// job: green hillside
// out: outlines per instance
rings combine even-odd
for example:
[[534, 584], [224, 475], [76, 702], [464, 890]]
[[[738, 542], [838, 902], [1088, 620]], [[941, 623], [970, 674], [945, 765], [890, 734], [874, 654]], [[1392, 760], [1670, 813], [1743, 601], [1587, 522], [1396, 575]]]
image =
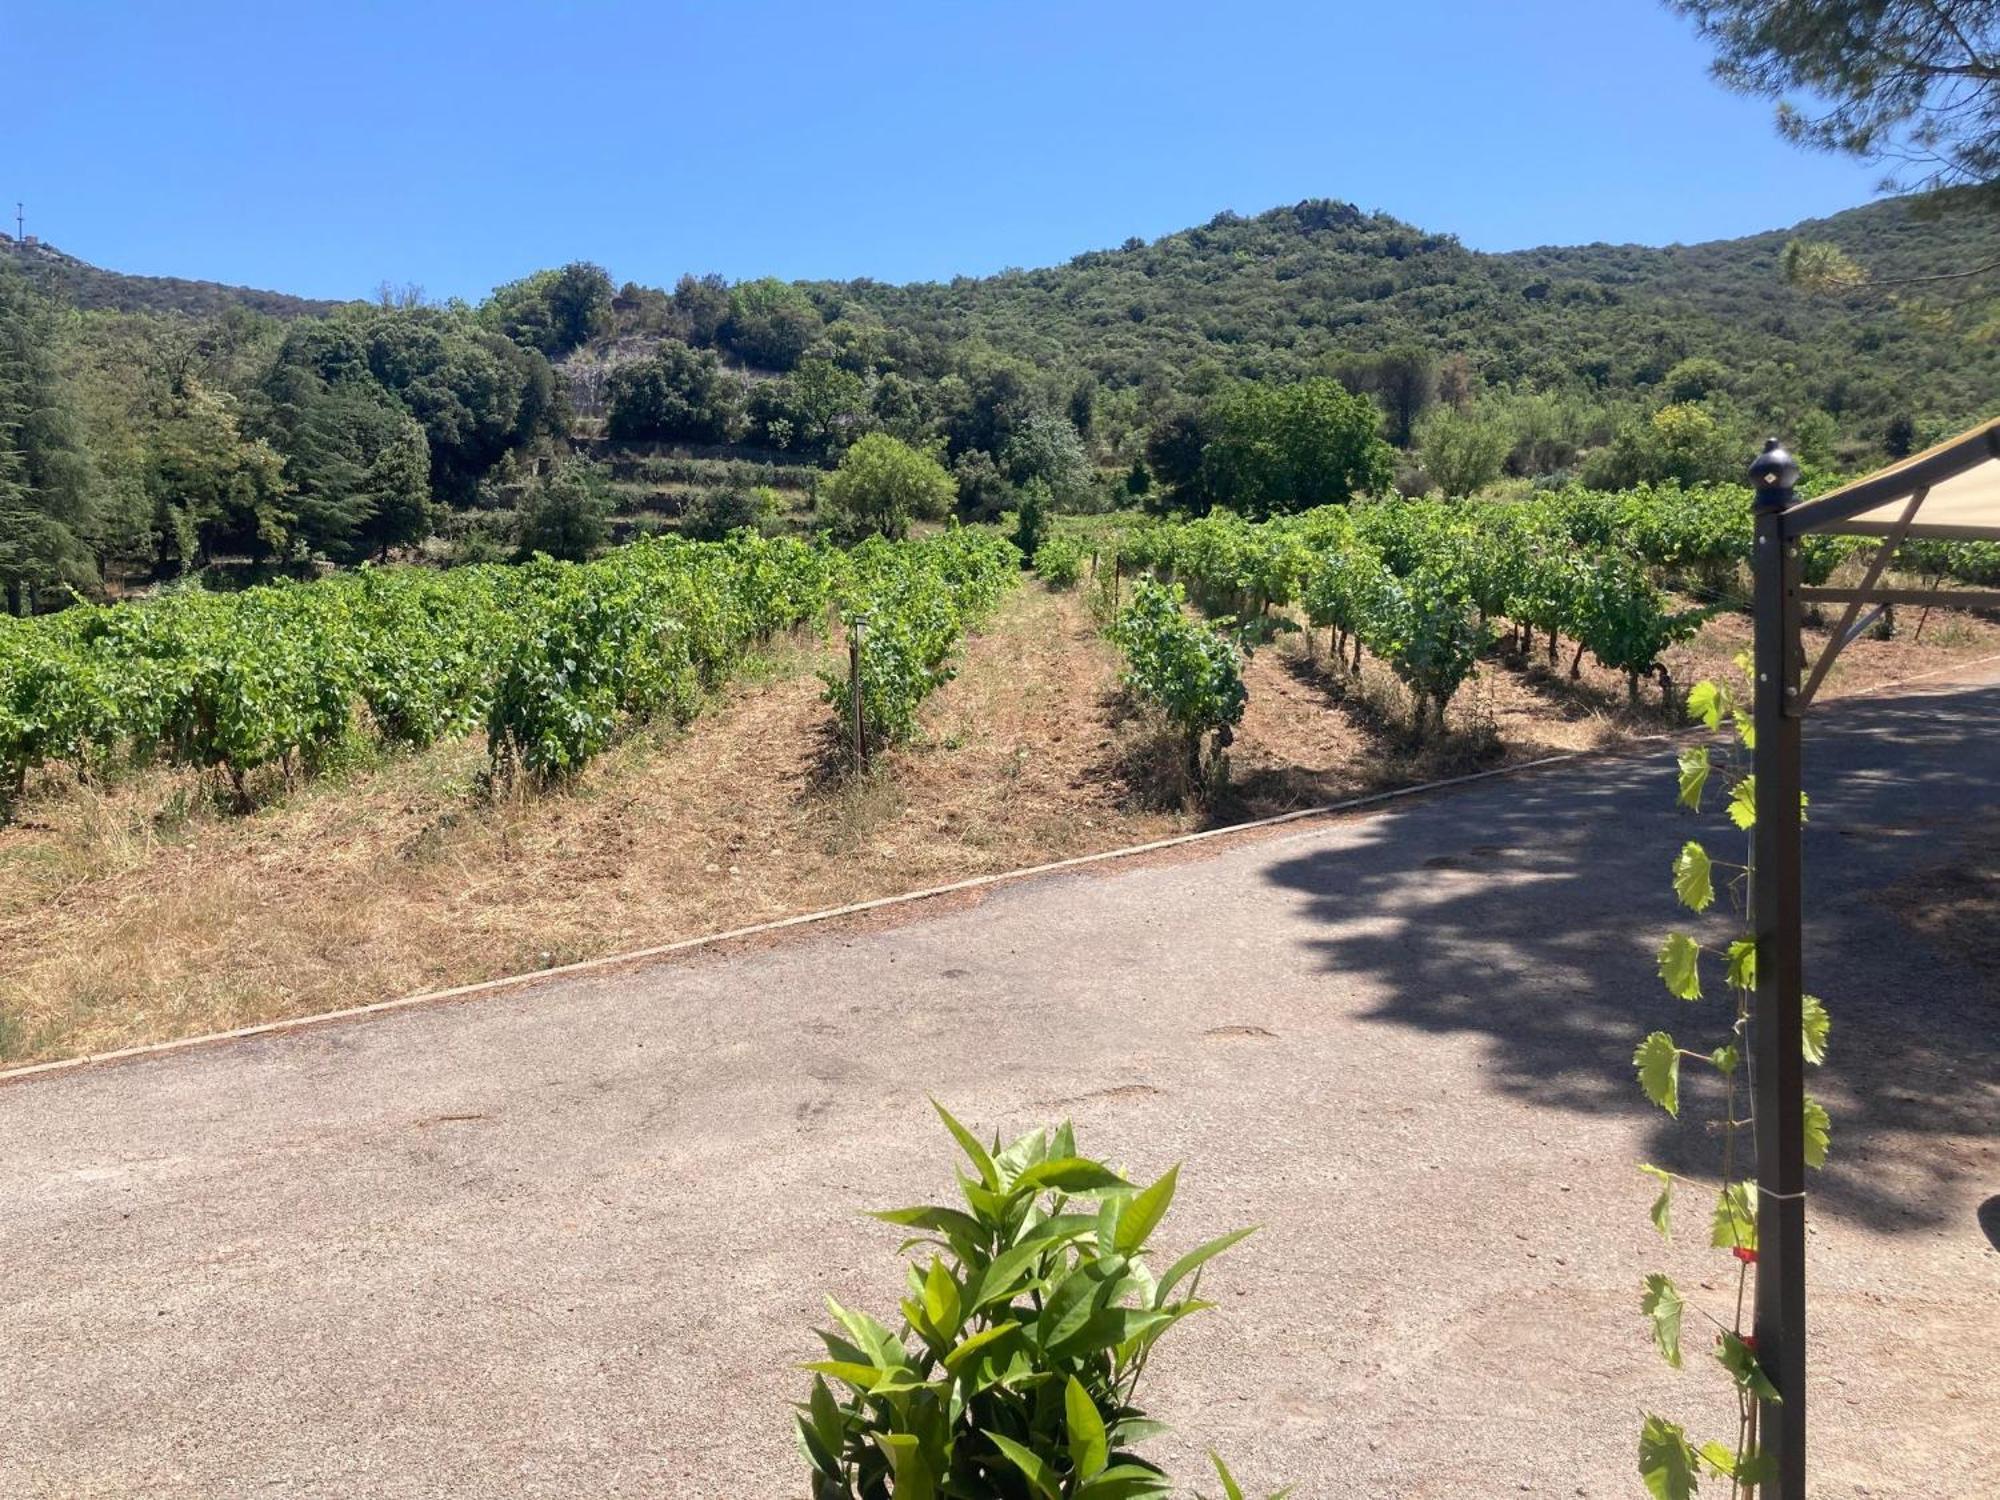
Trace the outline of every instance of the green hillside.
[[1059, 267], [904, 286], [683, 276], [671, 290], [625, 282], [586, 262], [531, 273], [473, 306], [331, 304], [210, 283], [106, 272], [46, 245], [0, 240], [0, 578], [13, 610], [210, 569], [295, 570], [419, 552], [445, 562], [590, 550], [635, 533], [814, 526], [821, 476], [869, 434], [929, 452], [964, 519], [988, 519], [1031, 502], [1050, 511], [1271, 509], [1387, 490], [1466, 496], [1493, 486], [1605, 488], [1734, 479], [1762, 433], [1783, 432], [1820, 476], [1890, 457], [1995, 410], [2000, 347], [1967, 331], [1977, 317], [1913, 305], [1885, 287], [1817, 297], [1785, 283], [1779, 256], [1794, 235], [1832, 242], [1879, 278], [1937, 277], [2000, 258], [2000, 221], [1985, 213], [1897, 199], [1784, 231], [1688, 247], [1581, 246], [1489, 255], [1349, 204], [1320, 200], [1079, 256]]
[[175, 312], [197, 317], [215, 317], [237, 308], [277, 318], [327, 315], [340, 305], [336, 302], [303, 298], [282, 293], [181, 278], [132, 275], [101, 269], [31, 237], [26, 242], [0, 233], [0, 265], [10, 266], [47, 296], [81, 309], [123, 312]]
[[1485, 255], [1385, 216], [1322, 200], [1244, 218], [1228, 214], [1157, 241], [1079, 255], [1062, 267], [899, 287], [864, 282], [813, 284], [815, 300], [860, 309], [945, 351], [975, 339], [1039, 364], [1063, 363], [1093, 372], [1105, 385], [1181, 385], [1208, 361], [1230, 375], [1277, 381], [1340, 368], [1344, 357], [1406, 346], [1466, 357], [1489, 386], [1579, 389], [1612, 396], [1650, 394], [1682, 358], [1711, 357], [1727, 366], [1732, 388], [1771, 418], [1821, 406], [1859, 437], [1878, 441], [1895, 415], [1970, 420], [1995, 398], [2000, 349], [1929, 335], [1877, 293], [1825, 300], [1786, 287], [1779, 276], [1778, 255], [1790, 237], [1831, 240], [1886, 277], [1934, 274], [1992, 260], [2000, 250], [2000, 224], [1987, 215], [1918, 219], [1909, 200], [1890, 200], [1767, 234], [1690, 246], [1587, 245]]

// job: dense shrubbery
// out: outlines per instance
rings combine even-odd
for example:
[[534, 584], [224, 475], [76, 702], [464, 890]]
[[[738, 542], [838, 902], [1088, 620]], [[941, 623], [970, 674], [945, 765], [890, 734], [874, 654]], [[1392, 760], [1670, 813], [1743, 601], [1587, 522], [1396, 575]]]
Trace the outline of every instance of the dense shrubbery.
[[[1182, 1320], [1211, 1306], [1197, 1296], [1206, 1264], [1251, 1232], [1226, 1233], [1156, 1269], [1151, 1247], [1176, 1190], [1178, 1167], [1143, 1188], [1097, 1160], [1081, 1157], [1068, 1124], [989, 1149], [939, 1107], [976, 1175], [959, 1179], [965, 1206], [925, 1205], [882, 1211], [875, 1216], [907, 1230], [925, 1254], [910, 1263], [898, 1327], [828, 1300], [835, 1327], [819, 1333], [828, 1358], [809, 1364], [815, 1382], [796, 1419], [799, 1448], [811, 1472], [813, 1500], [916, 1500], [962, 1495], [998, 1500], [1163, 1500], [1173, 1487], [1165, 1473], [1136, 1449], [1162, 1428], [1136, 1405], [1138, 1384], [1162, 1337]], [[1242, 1492], [1217, 1461], [1228, 1495]]]
[[670, 342], [662, 344], [651, 358], [618, 365], [605, 381], [608, 435], [619, 439], [713, 444], [727, 442], [740, 431], [743, 395], [736, 380], [722, 373], [715, 355]]

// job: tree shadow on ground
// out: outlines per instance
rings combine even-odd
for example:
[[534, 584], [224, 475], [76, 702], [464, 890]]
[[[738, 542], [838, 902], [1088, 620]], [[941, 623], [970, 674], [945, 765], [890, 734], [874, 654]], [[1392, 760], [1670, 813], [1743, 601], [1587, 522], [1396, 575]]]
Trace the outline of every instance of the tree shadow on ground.
[[1364, 742], [1361, 750], [1345, 748], [1327, 765], [1281, 761], [1232, 772], [1231, 782], [1216, 803], [1214, 822], [1228, 823], [1455, 776], [1490, 767], [1504, 757], [1504, 749], [1490, 729], [1468, 731], [1461, 727], [1419, 741], [1413, 736], [1406, 704], [1397, 702], [1382, 681], [1361, 679], [1327, 656], [1286, 653], [1275, 657], [1279, 668]]
[[[1577, 648], [1574, 642], [1565, 640], [1553, 664], [1539, 643], [1524, 654], [1502, 642], [1481, 660], [1485, 669], [1503, 671], [1565, 717], [1595, 717], [1607, 720], [1630, 733], [1643, 733], [1680, 726], [1685, 721], [1677, 706], [1662, 701], [1657, 679], [1642, 679], [1636, 699], [1627, 685], [1607, 683], [1608, 668], [1571, 676]], [[1686, 684], [1675, 684], [1676, 695], [1685, 692]]]
[[[1673, 901], [1669, 865], [1685, 839], [1698, 836], [1717, 858], [1741, 858], [1741, 837], [1717, 814], [1698, 817], [1676, 808], [1673, 760], [1660, 751], [1541, 774], [1396, 810], [1381, 837], [1280, 862], [1269, 878], [1308, 896], [1327, 933], [1313, 941], [1328, 969], [1371, 976], [1387, 995], [1367, 1018], [1424, 1032], [1476, 1032], [1490, 1039], [1492, 1086], [1557, 1108], [1585, 1113], [1624, 1112], [1655, 1121], [1654, 1160], [1691, 1172], [1713, 1171], [1714, 1140], [1653, 1110], [1636, 1090], [1630, 1059], [1637, 1040], [1657, 1028], [1703, 1050], [1726, 1038], [1727, 1015], [1719, 971], [1701, 1007], [1670, 998], [1656, 975], [1656, 953], [1669, 930], [1689, 930], [1718, 945], [1734, 933], [1730, 917], [1693, 918]], [[1814, 717], [1807, 729], [1806, 782], [1813, 803], [1805, 840], [1807, 988], [1825, 996], [1835, 1022], [1828, 1063], [1808, 1083], [1834, 1114], [1834, 1161], [1813, 1183], [1816, 1205], [1881, 1229], [1901, 1232], [1944, 1222], [1959, 1186], [1990, 1168], [1964, 1138], [1992, 1132], [2000, 1097], [2000, 976], [1916, 932], [1884, 892], [1922, 888], [1930, 872], [1965, 860], [1964, 838], [2000, 800], [2000, 687], [1948, 694], [1841, 703]], [[1684, 1118], [1712, 1118], [1714, 1103], [1691, 1069]]]

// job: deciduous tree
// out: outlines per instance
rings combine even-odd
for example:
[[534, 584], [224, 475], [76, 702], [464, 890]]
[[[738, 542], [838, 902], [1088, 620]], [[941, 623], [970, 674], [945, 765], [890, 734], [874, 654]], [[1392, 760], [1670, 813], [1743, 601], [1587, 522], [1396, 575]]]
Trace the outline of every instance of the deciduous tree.
[[821, 491], [821, 505], [836, 531], [851, 538], [875, 533], [897, 539], [906, 535], [912, 520], [942, 518], [951, 506], [957, 489], [952, 477], [932, 455], [917, 450], [884, 433], [869, 433], [850, 447]]

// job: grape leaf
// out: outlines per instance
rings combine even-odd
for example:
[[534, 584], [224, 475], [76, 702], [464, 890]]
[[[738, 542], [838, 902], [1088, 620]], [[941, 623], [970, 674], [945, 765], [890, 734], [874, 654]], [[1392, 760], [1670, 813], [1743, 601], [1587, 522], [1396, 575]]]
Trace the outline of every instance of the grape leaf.
[[1678, 802], [1682, 805], [1699, 812], [1711, 767], [1710, 752], [1705, 746], [1683, 748], [1679, 756]]
[[1681, 1331], [1684, 1299], [1667, 1275], [1655, 1273], [1644, 1278], [1646, 1290], [1641, 1301], [1641, 1311], [1652, 1320], [1652, 1335], [1657, 1348], [1670, 1366], [1677, 1369], [1682, 1366]]
[[1756, 820], [1756, 806], [1755, 775], [1744, 776], [1735, 786], [1727, 810], [1728, 815], [1738, 828], [1746, 831], [1754, 827]]
[[1775, 1402], [1780, 1400], [1779, 1392], [1762, 1370], [1749, 1346], [1735, 1333], [1726, 1330], [1719, 1336], [1716, 1358], [1730, 1372], [1739, 1388], [1764, 1400]]
[[1735, 1045], [1724, 1045], [1713, 1050], [1710, 1055], [1710, 1062], [1725, 1076], [1732, 1075], [1740, 1063], [1740, 1053]]
[[1714, 900], [1711, 863], [1709, 856], [1698, 842], [1688, 841], [1674, 862], [1673, 871], [1675, 893], [1684, 905], [1697, 912], [1705, 910]]
[[1776, 1456], [1754, 1447], [1737, 1459], [1735, 1467], [1735, 1475], [1745, 1493], [1760, 1493], [1760, 1486], [1775, 1485], [1779, 1477]]
[[1658, 958], [1658, 971], [1670, 994], [1683, 1000], [1694, 1001], [1702, 997], [1698, 960], [1700, 949], [1693, 939], [1684, 934], [1674, 933], [1667, 938]]
[[1806, 1060], [1816, 1066], [1824, 1061], [1830, 1028], [1830, 1018], [1822, 1001], [1810, 994], [1802, 998], [1803, 1049]]
[[1689, 713], [1700, 720], [1711, 730], [1718, 729], [1725, 713], [1734, 706], [1729, 689], [1712, 681], [1705, 680], [1695, 684], [1688, 693], [1687, 708]]
[[1738, 1182], [1729, 1184], [1719, 1194], [1712, 1222], [1711, 1246], [1719, 1248], [1756, 1250], [1757, 1246], [1757, 1189], [1754, 1183]]
[[1639, 1470], [1648, 1493], [1656, 1500], [1688, 1500], [1695, 1494], [1697, 1456], [1687, 1439], [1683, 1428], [1660, 1417], [1648, 1415], [1642, 1428], [1639, 1446]]
[[1754, 991], [1757, 985], [1757, 967], [1756, 946], [1754, 938], [1745, 936], [1732, 941], [1727, 951], [1728, 970], [1727, 982], [1732, 988]]
[[1701, 1445], [1699, 1452], [1700, 1460], [1719, 1477], [1731, 1478], [1735, 1475], [1737, 1467], [1737, 1454], [1721, 1442], [1711, 1440]]
[[1678, 1082], [1680, 1054], [1672, 1038], [1667, 1033], [1656, 1031], [1647, 1036], [1635, 1051], [1633, 1060], [1642, 1089], [1650, 1100], [1673, 1116], [1678, 1117]]
[[1670, 1219], [1673, 1178], [1670, 1172], [1651, 1164], [1641, 1164], [1640, 1171], [1660, 1181], [1661, 1189], [1650, 1210], [1651, 1221], [1662, 1238], [1670, 1238]]
[[1816, 1169], [1824, 1166], [1830, 1143], [1830, 1122], [1827, 1110], [1808, 1094], [1804, 1100], [1803, 1149], [1806, 1165]]

